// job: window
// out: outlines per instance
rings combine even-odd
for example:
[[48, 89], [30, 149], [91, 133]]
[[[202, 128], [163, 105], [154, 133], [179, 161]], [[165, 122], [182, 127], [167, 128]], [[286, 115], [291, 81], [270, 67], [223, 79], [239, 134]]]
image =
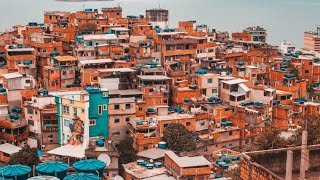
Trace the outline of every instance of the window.
[[126, 133], [128, 136], [130, 133], [130, 132], [127, 128]]
[[120, 109], [120, 105], [119, 104], [115, 104], [117, 105], [114, 105], [114, 109], [116, 110]]
[[66, 75], [67, 74], [66, 71], [62, 71], [63, 75]]
[[229, 131], [229, 136], [232, 136], [233, 135], [233, 131]]
[[191, 122], [186, 122], [186, 126], [190, 126], [191, 124]]
[[66, 119], [64, 121], [64, 126], [69, 127], [70, 125], [70, 121]]
[[126, 109], [130, 109], [131, 105], [130, 107], [130, 104], [126, 104]]
[[107, 110], [107, 105], [105, 103], [103, 106], [103, 110]]
[[212, 89], [212, 93], [215, 94], [213, 93], [217, 93], [217, 89]]
[[208, 79], [207, 78], [207, 83], [212, 83], [213, 82], [212, 78]]
[[73, 108], [73, 115], [76, 116], [77, 116], [77, 108]]
[[101, 115], [102, 113], [102, 105], [99, 105], [98, 108], [98, 114]]
[[85, 110], [83, 109], [81, 109], [81, 113], [84, 114], [85, 112]]
[[69, 107], [67, 106], [63, 106], [63, 114], [67, 114], [68, 116], [69, 112]]
[[28, 107], [27, 111], [29, 115], [30, 113], [32, 116], [33, 113], [33, 109], [29, 109]]
[[114, 123], [119, 123], [120, 121], [120, 119], [119, 118], [115, 118], [114, 121]]
[[94, 76], [93, 79], [94, 80], [96, 81], [98, 79], [97, 76]]
[[153, 88], [152, 88], [148, 90], [150, 91], [148, 92], [152, 93], [153, 92]]
[[120, 132], [113, 132], [112, 135], [115, 136], [120, 136]]
[[208, 147], [207, 146], [204, 148], [204, 152], [207, 152], [208, 151]]
[[32, 120], [28, 120], [28, 125], [34, 126], [34, 121]]
[[163, 103], [166, 104], [169, 102], [166, 100], [164, 100]]
[[148, 146], [144, 146], [144, 148], [143, 146], [144, 150], [148, 150]]
[[206, 125], [205, 124], [205, 121], [201, 121], [200, 124], [202, 126]]
[[226, 118], [221, 118], [221, 122], [226, 122]]
[[128, 116], [126, 119], [126, 122], [129, 122], [130, 120], [130, 118]]
[[90, 120], [90, 124], [88, 125], [92, 126], [96, 125], [96, 120]]
[[169, 124], [164, 124], [164, 128], [166, 128], [168, 125]]
[[70, 104], [74, 104], [74, 101], [72, 100], [69, 101]]
[[309, 73], [309, 70], [305, 70], [305, 73]]
[[139, 111], [142, 111], [144, 109], [141, 107], [139, 107]]
[[231, 143], [230, 142], [229, 147], [232, 147], [234, 145]]
[[31, 83], [31, 80], [25, 80], [25, 83], [29, 83], [27, 84]]
[[103, 97], [108, 97], [108, 92], [103, 92]]

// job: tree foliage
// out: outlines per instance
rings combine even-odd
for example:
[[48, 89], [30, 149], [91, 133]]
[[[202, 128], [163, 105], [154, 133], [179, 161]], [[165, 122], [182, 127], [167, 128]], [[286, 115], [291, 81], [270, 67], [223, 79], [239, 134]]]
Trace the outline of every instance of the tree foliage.
[[40, 160], [37, 154], [37, 149], [35, 148], [30, 148], [30, 146], [25, 146], [17, 153], [15, 153], [11, 158], [10, 156], [10, 160], [8, 164], [18, 164], [25, 165], [31, 167], [33, 167], [33, 165], [36, 165], [40, 163]]
[[266, 128], [264, 132], [262, 132], [258, 133], [256, 140], [254, 143], [253, 148], [255, 150], [265, 150], [281, 148], [286, 147], [287, 143], [287, 140], [279, 134], [281, 134], [281, 131], [275, 128], [271, 127], [272, 128]]
[[174, 123], [173, 124], [169, 124], [165, 130], [164, 131], [164, 135], [163, 140], [168, 144], [168, 148], [174, 151], [180, 152], [187, 151], [191, 151], [196, 149], [196, 144], [192, 136], [192, 133], [185, 128], [182, 124]]
[[305, 128], [308, 132], [308, 136], [307, 141], [308, 145], [310, 145], [319, 144], [320, 142], [320, 115], [308, 115], [303, 118], [302, 124], [302, 128], [301, 128], [296, 131], [295, 131], [294, 135], [289, 138], [289, 142], [291, 145], [295, 145], [297, 146], [301, 145], [302, 137], [302, 132]]
[[119, 154], [119, 163], [118, 161], [119, 167], [119, 174], [122, 175], [123, 175], [123, 169], [122, 164], [126, 164], [135, 161], [135, 158], [137, 151], [134, 149], [133, 144], [134, 141], [132, 137], [128, 136], [123, 140], [120, 141], [116, 146], [117, 149]]

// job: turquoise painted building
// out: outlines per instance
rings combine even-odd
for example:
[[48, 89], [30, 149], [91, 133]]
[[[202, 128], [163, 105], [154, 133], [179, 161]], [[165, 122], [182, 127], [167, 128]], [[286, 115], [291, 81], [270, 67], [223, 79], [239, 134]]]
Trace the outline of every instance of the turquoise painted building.
[[109, 90], [104, 90], [97, 88], [88, 88], [84, 91], [79, 91], [57, 92], [51, 93], [56, 97], [55, 101], [56, 101], [58, 113], [57, 112], [58, 122], [58, 138], [59, 146], [68, 145], [66, 144], [77, 145], [81, 145], [86, 148], [88, 147], [90, 138], [100, 136], [107, 138], [109, 137], [108, 126], [108, 114], [109, 94]]

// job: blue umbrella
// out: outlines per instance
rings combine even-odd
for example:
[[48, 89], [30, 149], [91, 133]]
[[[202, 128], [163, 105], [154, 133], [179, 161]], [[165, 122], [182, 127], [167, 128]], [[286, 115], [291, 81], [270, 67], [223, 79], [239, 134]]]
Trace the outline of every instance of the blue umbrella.
[[69, 168], [69, 166], [65, 163], [57, 161], [52, 161], [48, 162], [42, 163], [36, 166], [36, 170], [37, 170], [39, 174], [44, 175], [52, 176], [57, 177], [60, 179], [63, 179], [66, 175]]
[[103, 175], [103, 171], [106, 166], [106, 163], [102, 161], [98, 160], [91, 159], [89, 160], [84, 160], [78, 161], [73, 164], [73, 166], [77, 172], [91, 173], [94, 174], [99, 175], [101, 178]]
[[18, 164], [16, 165], [8, 165], [4, 167], [0, 168], [0, 173], [4, 178], [11, 179], [20, 180], [24, 180], [28, 178], [30, 171], [31, 173], [31, 168], [27, 166]]
[[99, 180], [99, 176], [93, 174], [85, 173], [77, 173], [70, 175], [64, 178], [64, 180]]

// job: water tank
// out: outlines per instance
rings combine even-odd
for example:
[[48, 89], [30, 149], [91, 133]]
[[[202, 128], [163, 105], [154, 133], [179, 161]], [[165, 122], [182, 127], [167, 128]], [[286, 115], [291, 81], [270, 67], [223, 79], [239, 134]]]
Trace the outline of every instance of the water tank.
[[158, 147], [161, 149], [166, 149], [167, 145], [167, 143], [162, 141], [163, 142], [159, 142], [158, 145]]

